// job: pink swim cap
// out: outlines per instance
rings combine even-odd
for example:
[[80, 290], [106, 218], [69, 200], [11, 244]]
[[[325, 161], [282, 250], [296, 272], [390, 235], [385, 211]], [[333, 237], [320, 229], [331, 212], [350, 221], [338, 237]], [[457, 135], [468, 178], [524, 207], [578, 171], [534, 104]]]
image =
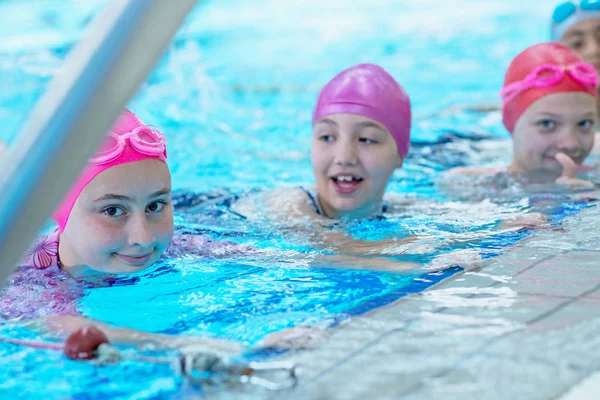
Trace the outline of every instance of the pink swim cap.
[[84, 170], [69, 190], [62, 202], [52, 215], [59, 227], [60, 232], [63, 232], [68, 221], [72, 208], [83, 189], [98, 175], [104, 171], [118, 165], [133, 162], [149, 159], [156, 159], [165, 162], [167, 157], [166, 148], [166, 142], [163, 135], [156, 129], [146, 125], [133, 113], [129, 110], [125, 109], [107, 135], [107, 138], [93, 158], [89, 160]]
[[410, 100], [402, 86], [388, 73], [378, 65], [370, 64], [359, 64], [343, 71], [334, 77], [321, 91], [313, 114], [313, 125], [320, 119], [329, 115], [346, 113], [359, 115], [370, 118], [380, 123], [388, 130], [395, 141], [400, 155], [404, 159], [408, 153], [410, 141], [411, 113]]

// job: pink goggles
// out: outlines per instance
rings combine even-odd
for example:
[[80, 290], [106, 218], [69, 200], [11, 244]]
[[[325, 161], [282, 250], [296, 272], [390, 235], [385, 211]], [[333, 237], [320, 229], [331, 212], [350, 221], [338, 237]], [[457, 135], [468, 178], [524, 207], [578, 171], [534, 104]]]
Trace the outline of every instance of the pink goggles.
[[574, 81], [584, 87], [598, 87], [598, 78], [596, 69], [590, 64], [582, 62], [578, 62], [566, 66], [562, 66], [554, 64], [544, 64], [537, 67], [522, 80], [506, 85], [500, 92], [500, 96], [503, 97], [503, 105], [511, 101], [521, 93], [532, 88], [543, 88], [555, 86], [561, 82], [566, 74]]
[[108, 163], [114, 161], [122, 155], [127, 145], [127, 140], [129, 140], [130, 146], [139, 153], [159, 158], [163, 161], [166, 161], [166, 141], [162, 133], [155, 127], [144, 125], [136, 128], [132, 131], [121, 135], [111, 132], [107, 136], [107, 140], [104, 144], [101, 151], [97, 152], [95, 156], [89, 160], [89, 164], [99, 165]]

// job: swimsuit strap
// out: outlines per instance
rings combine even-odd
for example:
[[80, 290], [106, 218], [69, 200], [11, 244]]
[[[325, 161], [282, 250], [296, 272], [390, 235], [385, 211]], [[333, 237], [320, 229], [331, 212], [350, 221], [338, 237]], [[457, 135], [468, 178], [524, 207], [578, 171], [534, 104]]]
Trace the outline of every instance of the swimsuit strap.
[[[306, 193], [314, 208], [316, 213], [325, 217], [327, 217], [322, 208], [318, 200], [317, 194], [313, 190], [307, 189], [303, 187], [298, 187]], [[387, 212], [389, 207], [389, 202], [384, 200], [382, 203], [380, 211], [372, 218], [379, 219], [385, 219], [383, 214]]]
[[327, 217], [320, 205], [316, 194], [314, 191], [301, 187], [299, 188], [306, 193], [314, 208], [317, 214], [323, 216]]

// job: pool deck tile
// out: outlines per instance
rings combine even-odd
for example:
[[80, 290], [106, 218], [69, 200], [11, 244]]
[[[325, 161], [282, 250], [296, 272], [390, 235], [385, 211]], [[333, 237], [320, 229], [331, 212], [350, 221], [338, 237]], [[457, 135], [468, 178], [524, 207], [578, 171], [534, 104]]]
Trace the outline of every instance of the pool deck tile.
[[[311, 348], [289, 353], [281, 358], [300, 363], [302, 368], [298, 387], [291, 391], [274, 394], [269, 399], [482, 399], [524, 398], [544, 400], [566, 395], [560, 400], [579, 400], [576, 384], [600, 368], [600, 280], [600, 230], [594, 221], [600, 220], [600, 207], [592, 207], [564, 221], [564, 231], [542, 231], [506, 250], [500, 256], [490, 259], [481, 270], [457, 275], [427, 291], [401, 299], [394, 303], [354, 318], [331, 330]], [[600, 373], [588, 382], [586, 387], [600, 387]], [[577, 335], [585, 338], [586, 347], [570, 340]], [[533, 370], [523, 370], [524, 363], [531, 365]]]

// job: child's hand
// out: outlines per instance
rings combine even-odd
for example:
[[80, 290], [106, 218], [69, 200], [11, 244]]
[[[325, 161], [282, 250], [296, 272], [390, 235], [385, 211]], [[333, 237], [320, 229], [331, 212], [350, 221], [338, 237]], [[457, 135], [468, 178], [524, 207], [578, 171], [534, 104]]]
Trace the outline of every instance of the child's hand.
[[297, 350], [314, 348], [319, 340], [325, 336], [325, 330], [319, 327], [303, 326], [302, 325], [269, 334], [258, 343], [259, 346], [268, 348], [277, 349]]
[[514, 228], [520, 228], [524, 227], [531, 228], [536, 228], [544, 226], [547, 224], [547, 217], [543, 214], [534, 212], [505, 219], [501, 221], [500, 226], [501, 229]]
[[478, 250], [473, 249], [459, 249], [449, 253], [445, 253], [435, 257], [430, 263], [426, 265], [426, 269], [432, 272], [441, 271], [455, 266], [462, 267], [465, 271], [469, 271], [481, 268], [483, 260]]
[[178, 335], [176, 336], [156, 334], [149, 334], [149, 343], [153, 342], [166, 348], [177, 349], [183, 352], [196, 352], [200, 351], [204, 352], [234, 355], [239, 354], [243, 349], [240, 343], [222, 339], [202, 337]]
[[593, 183], [588, 181], [579, 179], [575, 177], [576, 171], [577, 173], [578, 166], [569, 156], [559, 151], [555, 156], [556, 161], [562, 166], [562, 175], [556, 179], [556, 183], [569, 186], [590, 187], [594, 187]]

